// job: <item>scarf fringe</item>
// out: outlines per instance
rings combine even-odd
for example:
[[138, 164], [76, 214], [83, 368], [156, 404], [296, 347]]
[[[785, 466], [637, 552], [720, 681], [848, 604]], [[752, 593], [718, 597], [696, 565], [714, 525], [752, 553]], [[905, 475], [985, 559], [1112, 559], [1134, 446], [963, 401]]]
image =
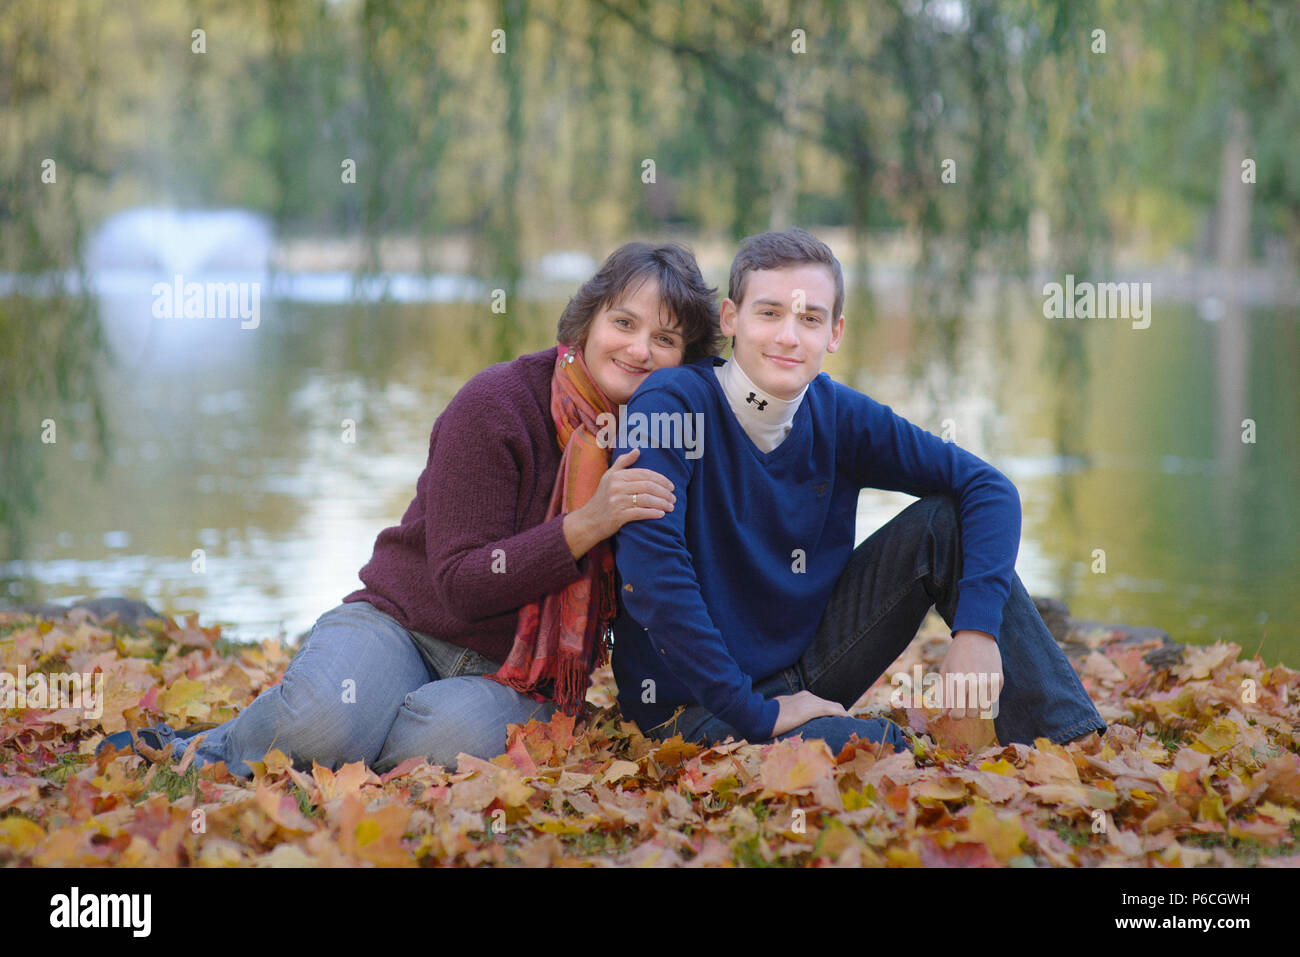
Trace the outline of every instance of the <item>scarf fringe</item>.
[[576, 716], [584, 715], [586, 710], [585, 698], [590, 678], [590, 669], [581, 661], [574, 659], [561, 662], [556, 679], [556, 702], [565, 714]]

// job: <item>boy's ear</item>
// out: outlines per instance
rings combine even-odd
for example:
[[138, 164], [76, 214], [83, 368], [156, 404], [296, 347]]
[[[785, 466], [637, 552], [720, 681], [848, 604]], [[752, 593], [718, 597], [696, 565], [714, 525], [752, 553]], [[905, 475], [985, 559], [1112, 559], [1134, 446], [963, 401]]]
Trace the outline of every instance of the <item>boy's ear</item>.
[[832, 328], [832, 335], [827, 347], [827, 353], [834, 353], [839, 347], [844, 333], [845, 325], [845, 318], [842, 313]]
[[724, 336], [734, 336], [738, 308], [737, 303], [726, 297], [720, 304], [719, 310], [720, 318], [720, 330]]

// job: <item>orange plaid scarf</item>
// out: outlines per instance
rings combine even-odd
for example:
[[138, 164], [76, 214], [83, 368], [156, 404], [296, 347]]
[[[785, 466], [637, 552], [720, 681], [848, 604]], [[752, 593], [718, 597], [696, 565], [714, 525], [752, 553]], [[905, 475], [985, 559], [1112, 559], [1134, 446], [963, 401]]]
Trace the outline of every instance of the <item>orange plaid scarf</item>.
[[[593, 667], [605, 663], [605, 633], [616, 614], [616, 583], [613, 551], [608, 541], [601, 541], [588, 552], [585, 577], [520, 608], [513, 645], [505, 662], [491, 678], [542, 701], [552, 696], [564, 713], [577, 716], [585, 711], [585, 697]], [[599, 445], [597, 415], [614, 412], [586, 366], [580, 351], [560, 344], [552, 383], [551, 411], [563, 454], [545, 520], [581, 507], [590, 500], [609, 465], [609, 451]]]

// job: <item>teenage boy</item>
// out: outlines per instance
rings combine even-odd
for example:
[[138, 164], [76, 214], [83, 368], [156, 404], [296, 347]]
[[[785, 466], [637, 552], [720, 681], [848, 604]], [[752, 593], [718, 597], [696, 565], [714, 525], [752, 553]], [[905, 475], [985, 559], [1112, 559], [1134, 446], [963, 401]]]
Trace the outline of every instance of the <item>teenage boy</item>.
[[[796, 733], [823, 738], [837, 751], [852, 736], [907, 746], [899, 728], [888, 720], [853, 718], [847, 710], [911, 641], [932, 604], [952, 628], [952, 640], [940, 674], [980, 677], [999, 692], [993, 721], [999, 742], [1067, 741], [1106, 726], [1013, 570], [1021, 532], [1019, 496], [1008, 479], [981, 459], [907, 422], [887, 407], [821, 373], [824, 356], [838, 350], [845, 330], [841, 266], [827, 246], [801, 229], [748, 237], [735, 257], [720, 314], [722, 334], [734, 337], [731, 361], [715, 357], [650, 374], [629, 402], [615, 454], [639, 447], [638, 465], [670, 479], [676, 503], [660, 502], [655, 487], [641, 490], [642, 503], [664, 517], [625, 524], [615, 538], [621, 602], [614, 628], [613, 664], [622, 712], [649, 734], [712, 743], [730, 736], [759, 742]], [[854, 549], [854, 524], [860, 488], [900, 490], [921, 498]], [[696, 448], [661, 439], [688, 416], [696, 423]]]

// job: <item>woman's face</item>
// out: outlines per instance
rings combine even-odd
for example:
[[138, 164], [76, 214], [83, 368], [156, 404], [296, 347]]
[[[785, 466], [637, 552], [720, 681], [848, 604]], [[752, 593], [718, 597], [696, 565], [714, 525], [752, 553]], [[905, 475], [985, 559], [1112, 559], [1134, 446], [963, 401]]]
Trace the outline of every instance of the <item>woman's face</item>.
[[643, 280], [634, 280], [619, 298], [597, 312], [588, 328], [583, 358], [593, 378], [613, 405], [625, 404], [653, 369], [677, 366], [683, 359], [685, 347], [676, 319], [660, 299], [658, 282], [653, 276]]

